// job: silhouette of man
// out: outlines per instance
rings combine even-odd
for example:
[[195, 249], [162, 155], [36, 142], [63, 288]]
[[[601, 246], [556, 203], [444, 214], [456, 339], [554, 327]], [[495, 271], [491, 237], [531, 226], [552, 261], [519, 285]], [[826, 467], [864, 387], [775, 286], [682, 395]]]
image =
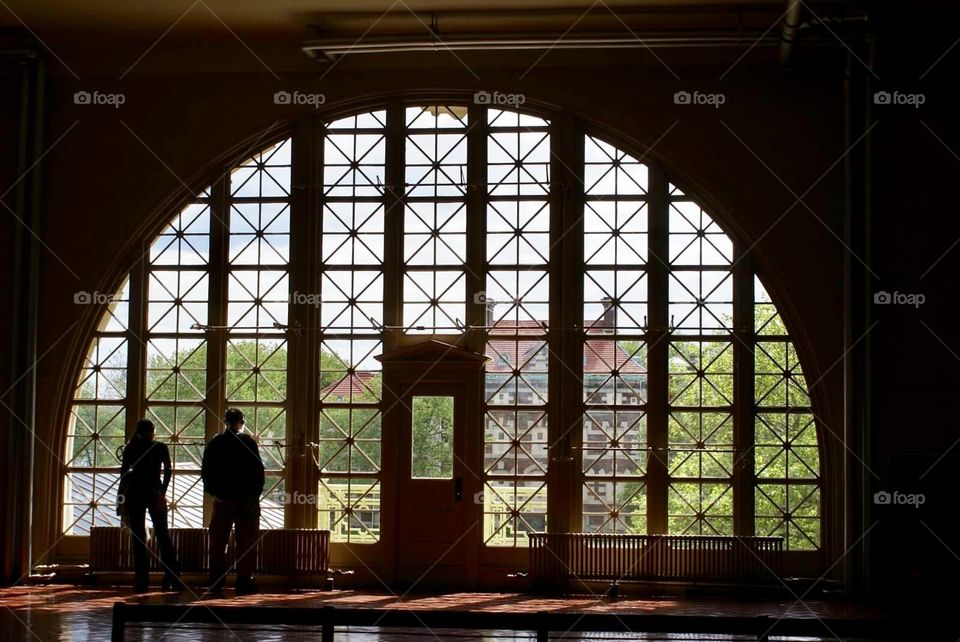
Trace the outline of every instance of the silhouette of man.
[[210, 591], [221, 591], [225, 582], [226, 570], [226, 549], [231, 528], [235, 527], [235, 539], [237, 559], [236, 566], [237, 575], [236, 588], [237, 594], [255, 593], [257, 589], [252, 577], [256, 559], [256, 547], [259, 532], [260, 498], [265, 482], [264, 468], [256, 440], [243, 430], [244, 422], [243, 412], [235, 408], [228, 408], [224, 415], [225, 429], [211, 440], [204, 452], [202, 464], [202, 475], [205, 491], [214, 497], [213, 510], [209, 530], [211, 553]]
[[[166, 493], [172, 473], [169, 451], [166, 445], [155, 440], [155, 426], [150, 420], [142, 419], [137, 422], [135, 434], [123, 450], [120, 489], [118, 493], [118, 510], [133, 536], [134, 568], [135, 574], [134, 591], [145, 592], [149, 584], [149, 560], [146, 539], [145, 516], [149, 511], [164, 570], [163, 588], [181, 588], [179, 565], [168, 531]], [[163, 473], [161, 482], [161, 466]]]

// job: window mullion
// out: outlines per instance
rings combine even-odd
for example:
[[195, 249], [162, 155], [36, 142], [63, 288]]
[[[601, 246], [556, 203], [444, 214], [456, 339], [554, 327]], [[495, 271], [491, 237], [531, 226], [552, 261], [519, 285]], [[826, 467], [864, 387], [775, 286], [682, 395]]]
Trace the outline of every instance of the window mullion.
[[132, 267], [129, 277], [129, 292], [127, 330], [127, 377], [125, 431], [126, 442], [133, 437], [137, 421], [146, 415], [146, 347], [148, 334], [147, 327], [148, 320], [147, 307], [147, 284], [148, 276], [146, 268], [149, 255], [151, 241], [146, 241], [141, 258]]
[[[404, 107], [400, 102], [394, 102], [387, 108], [385, 140], [385, 198], [384, 229], [384, 325], [390, 328], [397, 328], [402, 322], [402, 291], [404, 270], [402, 244], [405, 180], [405, 138]], [[398, 348], [398, 339], [402, 333], [395, 329], [385, 330], [383, 349], [387, 353]]]
[[755, 530], [755, 508], [754, 485], [755, 478], [754, 427], [754, 353], [755, 348], [754, 319], [754, 292], [751, 262], [748, 257], [742, 257], [740, 243], [734, 241], [734, 265], [733, 270], [734, 290], [733, 330], [734, 336], [734, 457], [735, 465], [733, 471], [734, 533], [738, 535], [753, 535]]
[[648, 324], [647, 333], [648, 347], [648, 448], [647, 489], [648, 532], [654, 534], [668, 532], [668, 503], [667, 496], [669, 484], [667, 459], [668, 439], [667, 425], [668, 411], [668, 359], [669, 339], [668, 316], [668, 228], [669, 204], [667, 178], [659, 168], [650, 165], [648, 201], [649, 216], [648, 241]]
[[[383, 288], [383, 324], [388, 327], [395, 328], [401, 324], [403, 269], [402, 241], [403, 197], [405, 178], [405, 132], [404, 105], [397, 100], [387, 104], [384, 137], [384, 189]], [[390, 542], [396, 541], [399, 495], [397, 490], [400, 442], [396, 430], [381, 430], [380, 507], [380, 541]], [[402, 333], [395, 329], [389, 329], [382, 332], [382, 349], [385, 354], [398, 348], [398, 339]], [[396, 403], [396, 399], [386, 382], [386, 373], [382, 373], [384, 383], [380, 408]], [[393, 546], [385, 546], [383, 557], [383, 569], [393, 569], [397, 563]]]
[[[482, 105], [473, 104], [469, 106], [468, 121], [470, 127], [467, 134], [467, 177], [468, 189], [466, 197], [467, 219], [466, 278], [466, 323], [474, 325], [487, 325], [487, 306], [484, 298], [478, 295], [485, 290], [486, 260], [486, 213], [487, 191], [486, 181], [487, 151], [487, 108]], [[474, 332], [466, 335], [466, 348], [482, 354], [485, 349], [484, 333]]]
[[[228, 202], [230, 174], [227, 170], [222, 178], [212, 185], [210, 204], [211, 212], [210, 227], [208, 324], [214, 328], [224, 328], [227, 324], [229, 221], [229, 206]], [[205, 333], [207, 348], [205, 407], [205, 439], [208, 443], [222, 428], [222, 414], [226, 401], [226, 332], [221, 329], [215, 329]], [[208, 523], [212, 513], [212, 500], [204, 493], [204, 523]]]
[[[317, 492], [318, 476], [307, 444], [318, 442], [318, 411], [316, 402], [318, 386], [320, 310], [312, 296], [290, 301], [290, 324], [299, 324], [305, 330], [288, 333], [287, 386], [287, 404], [285, 492], [289, 495], [298, 493], [309, 497]], [[322, 187], [316, 177], [322, 176], [323, 160], [323, 127], [316, 119], [311, 118], [300, 122], [293, 132], [291, 219], [290, 292], [314, 295], [319, 294], [319, 253], [322, 223]], [[317, 528], [317, 511], [314, 505], [293, 503], [285, 507], [284, 526], [295, 528]]]
[[554, 321], [549, 336], [552, 357], [549, 369], [550, 405], [550, 485], [548, 516], [551, 531], [580, 532], [582, 523], [582, 452], [580, 448], [582, 440], [583, 388], [582, 335], [579, 329], [582, 322], [583, 292], [584, 137], [581, 123], [571, 115], [563, 114], [552, 122], [550, 262], [551, 317]]

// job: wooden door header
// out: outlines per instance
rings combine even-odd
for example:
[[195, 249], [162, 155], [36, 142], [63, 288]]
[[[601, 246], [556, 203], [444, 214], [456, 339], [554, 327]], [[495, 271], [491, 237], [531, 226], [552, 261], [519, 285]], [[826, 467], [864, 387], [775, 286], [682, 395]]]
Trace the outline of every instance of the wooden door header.
[[451, 344], [432, 339], [410, 346], [402, 348], [374, 357], [383, 364], [408, 363], [433, 363], [442, 362], [446, 363], [455, 362], [466, 364], [473, 364], [479, 367], [487, 361], [489, 357], [459, 347]]

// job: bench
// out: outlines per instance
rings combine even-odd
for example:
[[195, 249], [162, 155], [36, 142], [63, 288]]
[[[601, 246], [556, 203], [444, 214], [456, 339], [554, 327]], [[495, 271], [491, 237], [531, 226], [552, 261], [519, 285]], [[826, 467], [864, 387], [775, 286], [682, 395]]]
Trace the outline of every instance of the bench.
[[782, 575], [783, 539], [778, 537], [609, 534], [604, 533], [534, 533], [529, 535], [529, 571], [532, 584], [539, 587], [556, 586], [563, 581], [684, 581], [703, 582], [772, 583]]
[[[261, 539], [257, 552], [256, 572], [265, 575], [300, 576], [327, 576], [329, 569], [329, 531], [310, 529], [272, 529], [260, 531]], [[121, 527], [92, 527], [90, 539], [91, 545], [90, 563], [92, 573], [130, 572], [133, 568], [133, 549], [131, 534]], [[179, 559], [182, 573], [208, 573], [210, 566], [209, 536], [207, 528], [170, 528], [169, 532]], [[151, 529], [148, 533], [148, 545], [153, 552], [150, 556], [150, 567], [152, 571], [163, 571]], [[235, 556], [232, 536], [228, 549], [228, 565], [232, 566]]]

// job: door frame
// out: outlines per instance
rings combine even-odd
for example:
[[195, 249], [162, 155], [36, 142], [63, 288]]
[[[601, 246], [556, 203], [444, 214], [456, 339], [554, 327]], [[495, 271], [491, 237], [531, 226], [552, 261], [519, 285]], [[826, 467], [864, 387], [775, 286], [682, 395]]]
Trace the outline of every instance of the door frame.
[[482, 538], [482, 505], [475, 501], [482, 491], [483, 424], [482, 420], [483, 366], [489, 357], [432, 339], [377, 356], [383, 367], [382, 470], [382, 485], [381, 540], [383, 544], [383, 581], [395, 587], [401, 578], [403, 529], [400, 502], [405, 500], [400, 494], [404, 481], [402, 475], [409, 474], [409, 442], [405, 447], [400, 433], [406, 412], [402, 404], [419, 387], [426, 389], [437, 386], [462, 389], [462, 407], [456, 411], [462, 415], [462, 434], [455, 437], [462, 440], [462, 454], [459, 461], [463, 498], [462, 516], [464, 525], [476, 524], [463, 539], [464, 553], [464, 572], [445, 588], [441, 577], [430, 584], [416, 582], [417, 587], [470, 589], [477, 587]]

